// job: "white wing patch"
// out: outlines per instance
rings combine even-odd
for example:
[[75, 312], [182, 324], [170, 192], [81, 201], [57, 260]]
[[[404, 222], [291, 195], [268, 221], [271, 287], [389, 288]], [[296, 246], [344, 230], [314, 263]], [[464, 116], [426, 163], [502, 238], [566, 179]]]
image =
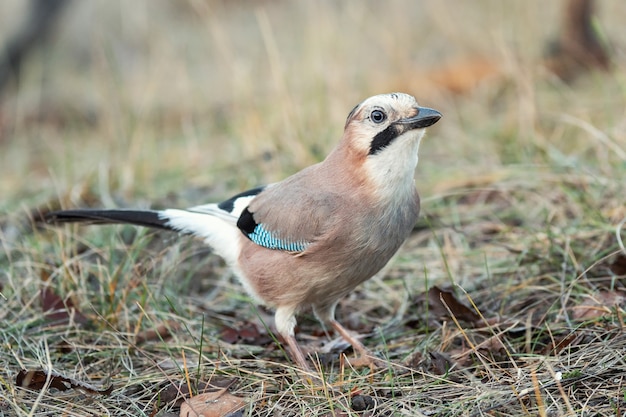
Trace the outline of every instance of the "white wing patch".
[[186, 210], [189, 212], [208, 215], [216, 217], [231, 224], [235, 225], [239, 217], [239, 214], [235, 214], [222, 209], [216, 204], [206, 204], [192, 207]]

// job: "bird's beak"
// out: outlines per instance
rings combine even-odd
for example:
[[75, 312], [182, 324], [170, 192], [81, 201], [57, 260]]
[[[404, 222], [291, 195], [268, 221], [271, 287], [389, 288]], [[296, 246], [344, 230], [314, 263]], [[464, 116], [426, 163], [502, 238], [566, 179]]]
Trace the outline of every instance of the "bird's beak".
[[436, 110], [424, 107], [417, 107], [415, 115], [404, 119], [400, 119], [397, 123], [401, 124], [406, 131], [414, 129], [425, 128], [431, 126], [437, 122], [442, 116], [442, 114]]

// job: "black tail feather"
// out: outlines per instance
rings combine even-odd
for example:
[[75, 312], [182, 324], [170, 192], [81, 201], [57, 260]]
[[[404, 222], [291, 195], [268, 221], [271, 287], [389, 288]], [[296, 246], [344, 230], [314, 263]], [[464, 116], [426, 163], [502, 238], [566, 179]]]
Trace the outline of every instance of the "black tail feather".
[[48, 223], [67, 223], [80, 222], [92, 224], [128, 224], [170, 230], [175, 230], [167, 224], [169, 220], [162, 218], [159, 211], [149, 210], [134, 210], [114, 209], [110, 210], [92, 209], [76, 209], [74, 210], [67, 210], [51, 212], [46, 214], [45, 218]]

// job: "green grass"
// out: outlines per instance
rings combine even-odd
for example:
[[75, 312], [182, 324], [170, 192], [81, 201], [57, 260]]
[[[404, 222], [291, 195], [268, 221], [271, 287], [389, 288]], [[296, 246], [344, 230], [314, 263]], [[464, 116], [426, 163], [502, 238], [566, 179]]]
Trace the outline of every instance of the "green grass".
[[[245, 416], [368, 415], [351, 409], [354, 394], [373, 397], [376, 407], [372, 415], [622, 415], [626, 406], [623, 376], [625, 269], [622, 226], [626, 215], [626, 81], [623, 56], [625, 6], [617, 0], [599, 3], [599, 22], [614, 45], [615, 70], [586, 74], [568, 86], [541, 68], [541, 53], [547, 39], [558, 31], [558, 4], [536, 1], [522, 3], [429, 1], [411, 3], [239, 2], [138, 3], [128, 10], [105, 2], [74, 5], [52, 43], [29, 59], [16, 88], [7, 93], [0, 108], [0, 324], [0, 415], [178, 416], [174, 385], [231, 384], [228, 391], [246, 400]], [[45, 227], [32, 221], [46, 207], [182, 207], [218, 200], [253, 186], [279, 180], [323, 158], [339, 138], [349, 109], [367, 96], [393, 90], [406, 91], [445, 115], [423, 141], [416, 180], [422, 199], [422, 216], [414, 232], [388, 268], [339, 303], [338, 317], [347, 327], [368, 335], [364, 344], [396, 365], [389, 370], [352, 369], [335, 354], [320, 354], [323, 375], [333, 388], [307, 383], [273, 341], [271, 312], [254, 306], [222, 262], [196, 240], [126, 227]], [[473, 57], [487, 57], [498, 64], [498, 72], [462, 95], [452, 95], [430, 78], [442, 66]], [[82, 382], [114, 389], [110, 395], [94, 395], [78, 390], [25, 390], [14, 383], [20, 369], [49, 369]], [[449, 288], [466, 306], [474, 306], [483, 318], [475, 323], [452, 320], [442, 306], [428, 301], [427, 289], [434, 285]], [[43, 315], [39, 291], [47, 285], [89, 319], [80, 325], [74, 316], [55, 326]], [[312, 350], [321, 350], [329, 340], [311, 314], [299, 318], [299, 341]], [[8, 2], [0, 20], [10, 21], [19, 7]], [[142, 340], [150, 330], [164, 334]]]

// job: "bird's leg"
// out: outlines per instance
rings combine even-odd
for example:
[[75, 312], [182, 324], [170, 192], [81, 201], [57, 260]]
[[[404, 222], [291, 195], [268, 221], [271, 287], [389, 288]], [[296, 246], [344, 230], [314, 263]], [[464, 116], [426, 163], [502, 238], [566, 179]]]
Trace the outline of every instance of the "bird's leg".
[[301, 369], [307, 372], [311, 372], [311, 369], [306, 361], [305, 357], [296, 340], [294, 335], [283, 335], [283, 337], [287, 343], [289, 347], [292, 358], [298, 365]]
[[344, 338], [347, 342], [351, 344], [354, 350], [358, 353], [359, 357], [349, 360], [350, 364], [357, 367], [364, 366], [386, 367], [383, 361], [376, 358], [370, 350], [365, 347], [362, 343], [337, 321], [334, 318], [327, 321], [328, 324]]
[[342, 338], [350, 344], [360, 357], [350, 360], [351, 365], [359, 367], [362, 366], [370, 366], [385, 367], [384, 363], [376, 358], [362, 343], [335, 319], [335, 313], [336, 303], [328, 306], [314, 306], [314, 312], [318, 319], [324, 323], [331, 326], [336, 332], [340, 334]]
[[312, 370], [307, 363], [304, 355], [295, 338], [294, 329], [296, 324], [295, 313], [295, 308], [290, 306], [281, 306], [276, 309], [275, 316], [275, 324], [278, 332], [284, 339], [287, 343], [289, 347], [291, 355], [294, 360], [302, 370], [309, 372]]

